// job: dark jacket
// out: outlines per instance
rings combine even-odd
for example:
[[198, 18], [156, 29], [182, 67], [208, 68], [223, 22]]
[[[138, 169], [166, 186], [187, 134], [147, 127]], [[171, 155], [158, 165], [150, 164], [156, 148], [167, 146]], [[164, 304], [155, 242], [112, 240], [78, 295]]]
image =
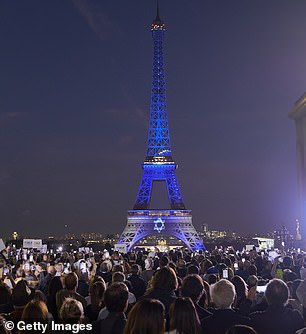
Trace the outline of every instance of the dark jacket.
[[299, 312], [288, 307], [280, 306], [274, 306], [270, 305], [265, 311], [257, 312], [250, 314], [251, 324], [254, 329], [258, 331], [258, 334], [269, 334], [273, 333], [282, 334], [293, 334], [299, 329], [304, 328], [304, 322], [302, 316]]
[[151, 290], [149, 293], [140, 298], [140, 300], [149, 298], [153, 299], [157, 299], [163, 303], [165, 307], [166, 311], [166, 314], [168, 314], [170, 306], [176, 299], [177, 298], [174, 291], [170, 291], [156, 288], [156, 289]]
[[213, 315], [206, 318], [201, 321], [201, 330], [203, 334], [224, 334], [230, 328], [235, 325], [241, 324], [246, 325], [250, 325], [250, 319], [243, 316], [231, 309], [220, 309], [214, 311]]
[[126, 318], [124, 313], [119, 313], [111, 312], [105, 319], [94, 321], [92, 324], [92, 333], [95, 334], [123, 334], [125, 325], [126, 323]]
[[201, 320], [208, 317], [212, 315], [212, 313], [208, 311], [196, 303], [194, 303], [197, 314], [198, 314], [199, 320]]
[[132, 274], [127, 280], [131, 283], [132, 287], [131, 292], [135, 295], [136, 299], [137, 299], [142, 296], [145, 292], [146, 290], [147, 284], [143, 278], [136, 274]]

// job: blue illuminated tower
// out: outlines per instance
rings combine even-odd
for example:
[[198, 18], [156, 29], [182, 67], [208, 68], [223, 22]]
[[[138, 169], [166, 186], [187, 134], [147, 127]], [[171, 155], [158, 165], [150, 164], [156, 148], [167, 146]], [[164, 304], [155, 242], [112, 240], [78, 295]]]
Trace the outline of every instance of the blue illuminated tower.
[[[187, 247], [193, 250], [205, 249], [202, 241], [199, 237], [192, 224], [192, 216], [190, 210], [186, 210], [177, 180], [176, 173], [177, 165], [172, 158], [166, 101], [166, 87], [163, 56], [163, 45], [165, 30], [165, 23], [160, 19], [159, 8], [157, 5], [157, 17], [152, 21], [151, 29], [153, 40], [153, 55], [152, 78], [151, 100], [150, 107], [150, 122], [149, 126], [147, 148], [145, 161], [142, 165], [143, 173], [141, 182], [133, 209], [128, 212], [127, 225], [120, 238], [118, 243], [122, 244], [126, 244], [128, 251], [138, 241], [144, 237], [149, 235], [162, 233], [163, 235], [174, 236], [183, 241]], [[170, 205], [170, 210], [154, 210], [150, 209], [151, 194], [154, 181], [163, 181], [166, 183]]]

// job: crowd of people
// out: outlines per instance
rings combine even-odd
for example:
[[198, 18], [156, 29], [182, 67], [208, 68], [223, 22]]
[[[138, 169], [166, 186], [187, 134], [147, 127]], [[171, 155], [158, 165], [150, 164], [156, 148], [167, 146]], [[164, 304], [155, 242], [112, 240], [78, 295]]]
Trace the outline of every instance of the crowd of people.
[[304, 253], [292, 251], [272, 257], [265, 251], [259, 252], [255, 250], [239, 252], [230, 247], [229, 249], [216, 249], [210, 252], [191, 252], [187, 250], [171, 250], [167, 252], [141, 251], [121, 254], [117, 251], [89, 252], [58, 252], [45, 254], [32, 250], [28, 251], [18, 250], [11, 251], [3, 250], [0, 255], [0, 333], [90, 333], [113, 334], [243, 334], [306, 334], [306, 257]]

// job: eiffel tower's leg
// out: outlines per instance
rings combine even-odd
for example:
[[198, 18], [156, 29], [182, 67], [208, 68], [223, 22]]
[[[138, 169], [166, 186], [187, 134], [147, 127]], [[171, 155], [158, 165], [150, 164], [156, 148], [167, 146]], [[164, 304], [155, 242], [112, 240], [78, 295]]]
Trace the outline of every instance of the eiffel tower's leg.
[[151, 196], [152, 189], [153, 175], [153, 171], [149, 169], [144, 169], [141, 182], [133, 209], [136, 210], [144, 210], [149, 209], [149, 207]]
[[167, 169], [169, 170], [165, 171], [166, 181], [168, 192], [168, 196], [170, 201], [171, 209], [181, 210], [185, 210], [185, 206], [183, 200], [179, 187], [176, 175], [175, 168], [172, 169]]

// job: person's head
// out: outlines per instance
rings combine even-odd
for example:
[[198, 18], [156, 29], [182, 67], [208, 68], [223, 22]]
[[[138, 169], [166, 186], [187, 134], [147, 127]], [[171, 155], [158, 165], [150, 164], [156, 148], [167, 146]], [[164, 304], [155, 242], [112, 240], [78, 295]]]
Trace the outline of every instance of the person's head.
[[106, 260], [107, 261], [102, 262], [100, 266], [100, 271], [103, 273], [107, 273], [111, 271], [112, 269], [112, 263], [110, 261]]
[[227, 330], [226, 334], [257, 334], [257, 332], [251, 327], [244, 325], [236, 325]]
[[245, 282], [242, 277], [241, 277], [237, 275], [232, 278], [231, 282], [234, 284], [237, 297], [238, 300], [245, 299], [247, 296], [248, 291], [247, 286]]
[[182, 284], [181, 291], [182, 297], [190, 297], [194, 303], [198, 303], [204, 292], [205, 293], [206, 293], [204, 287], [203, 281], [201, 277], [199, 275], [193, 274], [194, 275], [189, 275], [184, 278]]
[[187, 269], [187, 275], [190, 274], [196, 274], [198, 275], [200, 271], [199, 267], [196, 265], [192, 264], [188, 266]]
[[129, 313], [128, 319], [125, 327], [124, 334], [144, 334], [142, 333], [151, 334], [164, 334], [165, 318], [165, 310], [164, 306], [160, 301], [153, 299], [144, 299], [144, 300], [137, 302], [133, 307]]
[[156, 288], [165, 290], [169, 291], [176, 290], [178, 286], [177, 276], [176, 275], [173, 269], [167, 267], [163, 267], [157, 271], [153, 277], [152, 282], [153, 289], [154, 288]]
[[145, 270], [152, 270], [153, 266], [154, 266], [154, 262], [153, 262], [152, 258], [147, 258], [145, 261]]
[[60, 309], [60, 319], [66, 324], [75, 324], [80, 323], [84, 316], [84, 312], [83, 308], [82, 303], [77, 300], [73, 298], [66, 298], [63, 303]]
[[195, 334], [200, 333], [200, 323], [194, 304], [190, 298], [181, 297], [183, 298], [178, 298], [171, 304], [170, 309], [170, 330], [176, 330], [178, 334], [193, 333]]
[[215, 284], [218, 280], [218, 276], [215, 274], [210, 274], [209, 276], [208, 274], [207, 281], [209, 285], [211, 285]]
[[287, 303], [289, 296], [289, 290], [287, 285], [282, 280], [278, 279], [272, 279], [268, 284], [265, 292], [265, 296], [267, 301], [269, 305], [276, 305], [281, 306], [279, 305], [284, 305]]
[[48, 323], [49, 316], [48, 311], [48, 309], [45, 303], [41, 301], [37, 300], [31, 300], [25, 307], [22, 314], [21, 320], [28, 324], [29, 323], [40, 322], [44, 323]]
[[121, 272], [114, 272], [112, 275], [112, 280], [113, 284], [115, 282], [124, 282], [125, 280], [125, 275]]
[[170, 262], [168, 257], [164, 255], [164, 256], [161, 257], [159, 261], [159, 267], [161, 268], [166, 267], [169, 263]]
[[128, 305], [128, 289], [126, 285], [124, 283], [120, 282], [115, 282], [117, 283], [113, 283], [105, 290], [103, 299], [106, 307], [109, 312], [124, 312], [126, 309]]
[[292, 257], [288, 256], [285, 256], [283, 259], [283, 268], [286, 269], [292, 269], [293, 267], [293, 261]]
[[72, 272], [67, 274], [66, 275], [64, 279], [64, 284], [66, 289], [70, 291], [72, 290], [76, 290], [76, 289], [78, 285], [78, 277], [76, 273]]
[[256, 286], [258, 282], [258, 280], [257, 276], [253, 275], [249, 276], [247, 280], [247, 284], [249, 288]]
[[133, 264], [131, 267], [131, 274], [135, 275], [139, 275], [140, 273], [140, 266], [137, 264]]
[[235, 297], [235, 288], [233, 284], [229, 281], [225, 279], [222, 279], [216, 283], [212, 286], [212, 299], [217, 309], [223, 309], [230, 308], [234, 301]]
[[104, 293], [106, 289], [106, 285], [105, 282], [98, 281], [89, 287], [89, 293], [91, 297], [91, 303], [92, 307], [98, 307], [102, 304]]
[[47, 269], [48, 274], [50, 274], [53, 278], [55, 276], [56, 272], [55, 267], [53, 266], [49, 266]]
[[55, 266], [56, 273], [59, 275], [61, 275], [63, 272], [64, 271], [64, 267], [63, 263], [57, 263]]

